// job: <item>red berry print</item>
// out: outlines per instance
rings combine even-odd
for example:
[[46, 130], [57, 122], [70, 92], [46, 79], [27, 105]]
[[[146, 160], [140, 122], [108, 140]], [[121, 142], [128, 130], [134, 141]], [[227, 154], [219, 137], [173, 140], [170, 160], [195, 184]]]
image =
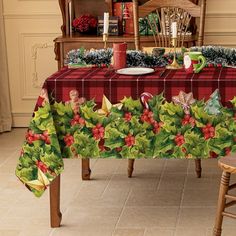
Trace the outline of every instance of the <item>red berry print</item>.
[[180, 146], [184, 144], [185, 142], [184, 136], [181, 134], [177, 134], [175, 137], [175, 141], [176, 145]]
[[130, 121], [132, 119], [132, 115], [131, 112], [126, 112], [124, 116], [124, 118], [126, 121]]
[[104, 136], [105, 129], [104, 128], [102, 125], [103, 124], [98, 123], [95, 127], [94, 126], [92, 130], [93, 136], [96, 140], [102, 139]]
[[30, 130], [26, 133], [26, 139], [29, 144], [31, 144], [35, 141], [40, 139], [40, 135], [39, 134], [35, 134], [34, 131]]
[[182, 125], [185, 125], [190, 124], [193, 128], [195, 125], [195, 119], [188, 114], [186, 114], [182, 120]]
[[211, 125], [213, 124], [208, 123], [207, 125], [202, 128], [202, 131], [204, 135], [205, 140], [212, 138], [214, 138], [215, 134], [215, 128]]
[[228, 155], [230, 154], [231, 150], [231, 148], [230, 147], [226, 147], [225, 150], [225, 154]]
[[47, 165], [41, 161], [38, 161], [37, 159], [36, 163], [37, 167], [44, 173], [46, 173], [48, 169]]
[[75, 114], [73, 118], [70, 123], [71, 123], [72, 126], [79, 124], [79, 125], [84, 126], [85, 125], [85, 121], [81, 116], [80, 118], [79, 114]]
[[123, 149], [121, 147], [117, 147], [116, 150], [118, 152], [119, 152]]
[[154, 122], [153, 116], [154, 116], [153, 112], [148, 109], [144, 109], [142, 115], [141, 116], [141, 120], [142, 122], [146, 122], [152, 124], [150, 123]]
[[211, 151], [210, 153], [210, 157], [213, 158], [217, 158], [218, 156], [215, 152]]
[[130, 134], [128, 134], [125, 138], [125, 142], [128, 147], [129, 145], [129, 147], [134, 145], [135, 143], [135, 137]]
[[74, 142], [74, 137], [72, 135], [68, 134], [64, 137], [64, 142], [65, 142], [67, 147], [71, 146]]

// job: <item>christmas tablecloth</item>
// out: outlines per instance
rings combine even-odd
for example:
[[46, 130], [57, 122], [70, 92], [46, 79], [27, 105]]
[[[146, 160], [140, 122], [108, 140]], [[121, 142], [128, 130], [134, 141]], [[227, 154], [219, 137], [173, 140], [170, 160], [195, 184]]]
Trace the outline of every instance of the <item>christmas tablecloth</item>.
[[235, 113], [236, 105], [236, 69], [228, 68], [205, 68], [200, 74], [187, 74], [182, 70], [166, 70], [158, 67], [153, 74], [137, 76], [120, 75], [107, 68], [87, 68], [73, 69], [63, 68], [48, 78], [44, 84], [32, 117], [16, 170], [16, 176], [37, 196], [41, 196], [51, 181], [63, 171], [63, 158], [157, 158], [213, 158], [227, 155], [230, 151], [236, 151], [236, 117]]

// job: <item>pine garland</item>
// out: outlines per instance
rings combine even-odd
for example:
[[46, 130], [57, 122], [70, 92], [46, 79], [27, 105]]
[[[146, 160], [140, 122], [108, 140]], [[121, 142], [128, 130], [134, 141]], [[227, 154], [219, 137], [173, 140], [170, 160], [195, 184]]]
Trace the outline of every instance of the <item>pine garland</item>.
[[[113, 54], [113, 50], [111, 48], [105, 49], [100, 49], [96, 50], [94, 49], [87, 51], [83, 48], [75, 49], [68, 52], [65, 62], [65, 64], [82, 66], [91, 65], [101, 66], [104, 65], [109, 66], [111, 63]], [[236, 49], [216, 46], [205, 46], [201, 47], [194, 47], [190, 48], [190, 51], [201, 51], [206, 58], [208, 68], [213, 66], [217, 67], [226, 66], [236, 66]], [[127, 67], [157, 67], [163, 67], [171, 63], [173, 59], [173, 53], [163, 54], [165, 55], [157, 56], [152, 54], [148, 54], [140, 51], [128, 50], [127, 53]], [[177, 53], [177, 59], [180, 64], [184, 63], [183, 62], [183, 53]], [[184, 48], [182, 51], [186, 51]]]

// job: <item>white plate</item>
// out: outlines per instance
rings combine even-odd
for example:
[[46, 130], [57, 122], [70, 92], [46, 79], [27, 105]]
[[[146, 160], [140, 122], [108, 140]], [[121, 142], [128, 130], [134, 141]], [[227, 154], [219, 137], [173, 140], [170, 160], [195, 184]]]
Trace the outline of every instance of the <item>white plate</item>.
[[150, 68], [140, 67], [131, 67], [129, 68], [125, 68], [117, 70], [116, 73], [124, 75], [142, 75], [152, 73], [154, 72], [154, 69]]

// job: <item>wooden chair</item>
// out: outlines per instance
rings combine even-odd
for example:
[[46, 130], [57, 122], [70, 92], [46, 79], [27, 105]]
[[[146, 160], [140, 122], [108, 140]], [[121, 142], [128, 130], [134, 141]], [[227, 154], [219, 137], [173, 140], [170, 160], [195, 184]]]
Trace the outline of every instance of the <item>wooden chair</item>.
[[[200, 6], [198, 4], [198, 0], [150, 0], [141, 5], [138, 4], [138, 0], [133, 0], [133, 6], [134, 28], [134, 38], [136, 51], [140, 49], [139, 21], [139, 18], [146, 18], [149, 25], [153, 33], [154, 46], [165, 47], [171, 47], [171, 38], [170, 27], [172, 22], [177, 22], [178, 35], [177, 42], [177, 47], [181, 47], [185, 45], [188, 47], [189, 45], [193, 46], [197, 42], [199, 46], [203, 46], [204, 32], [205, 12], [206, 4], [206, 0], [201, 0]], [[198, 34], [196, 32], [195, 18], [200, 18]], [[158, 21], [157, 23], [155, 17], [147, 17], [151, 13], [155, 13], [157, 17]], [[187, 33], [191, 29], [192, 34]]]
[[[235, 188], [236, 188], [236, 183], [229, 185], [230, 179], [231, 174], [236, 174], [236, 154], [229, 156], [221, 158], [218, 162], [219, 167], [223, 170], [220, 186], [218, 202], [215, 224], [213, 232], [213, 236], [221, 236], [223, 217], [225, 216], [230, 217], [236, 219], [236, 214], [231, 213], [225, 211], [225, 208], [227, 208], [236, 204], [236, 196], [231, 195], [227, 192], [229, 191]], [[229, 201], [226, 203], [227, 198]]]
[[[171, 47], [171, 39], [170, 26], [173, 21], [177, 22], [178, 34], [177, 43], [177, 47], [181, 47], [187, 45], [188, 48], [189, 45], [194, 46], [197, 40], [198, 46], [203, 46], [204, 32], [205, 12], [206, 4], [206, 0], [201, 1], [200, 5], [198, 5], [198, 0], [154, 0], [144, 1], [142, 5], [139, 5], [139, 0], [133, 0], [134, 31], [134, 35], [135, 45], [136, 50], [140, 50], [139, 20], [139, 17], [144, 18], [146, 17], [150, 27], [153, 33], [153, 41], [155, 46], [164, 47]], [[200, 178], [201, 176], [201, 159], [195, 159], [197, 177]], [[131, 177], [134, 167], [134, 160], [129, 159], [128, 164], [128, 177]], [[198, 36], [196, 28], [195, 18], [200, 18]], [[151, 13], [155, 13], [157, 16], [159, 25], [157, 24], [155, 18], [147, 16]], [[186, 34], [190, 28], [192, 31], [192, 35]]]

